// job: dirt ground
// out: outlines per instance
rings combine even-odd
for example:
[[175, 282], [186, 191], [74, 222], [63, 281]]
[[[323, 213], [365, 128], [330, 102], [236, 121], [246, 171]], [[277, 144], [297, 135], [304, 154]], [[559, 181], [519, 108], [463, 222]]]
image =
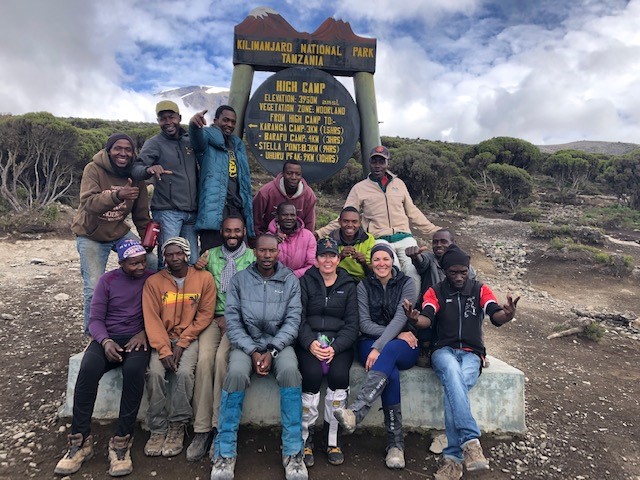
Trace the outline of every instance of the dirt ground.
[[[573, 316], [570, 308], [640, 313], [640, 290], [637, 275], [623, 280], [601, 274], [593, 267], [577, 262], [561, 262], [544, 256], [545, 244], [528, 238], [528, 224], [478, 216], [460, 217], [444, 213], [431, 218], [460, 232], [458, 243], [473, 253], [472, 264], [503, 301], [508, 289], [522, 295], [515, 321], [497, 330], [486, 322], [485, 335], [489, 352], [525, 372], [528, 433], [522, 436], [492, 435], [483, 436], [484, 449], [491, 462], [491, 470], [474, 478], [487, 479], [640, 479], [640, 344], [637, 330], [610, 325], [600, 343], [576, 336], [545, 340], [556, 325]], [[3, 362], [0, 371], [0, 479], [54, 478], [53, 467], [65, 449], [68, 422], [57, 420], [56, 413], [65, 393], [68, 356], [83, 349], [87, 341], [82, 335], [82, 296], [78, 257], [73, 238], [0, 239], [0, 340]], [[439, 458], [427, 451], [434, 432], [407, 434], [406, 441], [407, 469], [395, 473], [385, 469], [383, 461], [384, 439], [380, 432], [345, 437], [346, 463], [341, 467], [328, 466], [321, 451], [310, 473], [310, 479], [405, 479], [432, 478]], [[236, 478], [284, 479], [279, 459], [279, 433], [274, 429], [253, 429], [241, 427]], [[128, 478], [187, 479], [209, 479], [210, 466], [206, 460], [194, 464], [186, 462], [184, 454], [172, 459], [147, 459], [141, 451], [148, 434], [138, 430], [133, 451], [134, 473]], [[96, 456], [71, 478], [94, 479], [108, 478], [106, 448], [112, 425], [94, 425]], [[640, 245], [633, 242], [608, 245], [608, 249], [633, 255], [640, 265]], [[508, 397], [495, 402], [509, 402]]]

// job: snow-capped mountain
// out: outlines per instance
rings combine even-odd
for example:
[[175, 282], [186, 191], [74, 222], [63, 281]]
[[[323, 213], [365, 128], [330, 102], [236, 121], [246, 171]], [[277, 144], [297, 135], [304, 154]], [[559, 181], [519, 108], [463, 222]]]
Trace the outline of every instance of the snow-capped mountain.
[[[189, 86], [163, 91], [154, 95], [158, 97], [175, 101], [180, 107], [182, 113], [182, 107], [185, 107], [185, 113], [193, 113], [207, 109], [211, 114], [221, 105], [227, 104], [229, 99], [229, 89], [224, 87], [198, 86]], [[183, 120], [188, 117], [183, 114]]]

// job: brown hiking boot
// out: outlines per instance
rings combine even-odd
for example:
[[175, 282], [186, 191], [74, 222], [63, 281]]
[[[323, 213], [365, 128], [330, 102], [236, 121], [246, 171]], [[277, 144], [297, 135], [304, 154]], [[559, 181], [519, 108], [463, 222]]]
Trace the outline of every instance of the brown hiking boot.
[[160, 433], [153, 433], [152, 431], [150, 438], [146, 443], [144, 448], [144, 452], [146, 456], [153, 457], [161, 456], [164, 442], [167, 435], [166, 432]]
[[440, 468], [435, 474], [434, 477], [435, 480], [458, 480], [462, 478], [463, 472], [463, 468], [462, 463], [457, 462], [450, 458], [445, 458], [443, 464]]
[[462, 445], [464, 467], [469, 471], [489, 470], [489, 462], [484, 455], [482, 449], [481, 445], [478, 439], [473, 439], [466, 442]]
[[127, 475], [133, 471], [133, 466], [130, 453], [133, 440], [130, 434], [123, 437], [115, 436], [110, 439], [109, 446], [109, 452], [108, 454], [110, 462], [109, 475], [115, 477]]
[[88, 435], [83, 441], [83, 435], [80, 433], [68, 435], [68, 439], [69, 449], [65, 455], [57, 464], [54, 470], [54, 473], [62, 475], [68, 475], [76, 472], [80, 469], [83, 462], [92, 458], [94, 452], [93, 449], [93, 444], [92, 435]]
[[171, 422], [169, 426], [169, 430], [162, 447], [162, 456], [167, 457], [172, 457], [181, 453], [183, 449], [185, 430], [185, 424], [176, 422]]

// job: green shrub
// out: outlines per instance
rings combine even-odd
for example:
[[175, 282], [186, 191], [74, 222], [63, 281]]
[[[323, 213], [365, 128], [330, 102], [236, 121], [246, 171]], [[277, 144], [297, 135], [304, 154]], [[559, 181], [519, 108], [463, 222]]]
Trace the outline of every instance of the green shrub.
[[570, 237], [574, 227], [567, 225], [556, 225], [536, 223], [535, 222], [531, 224], [531, 237], [535, 238], [544, 239], [550, 239], [561, 236], [564, 237]]
[[582, 336], [590, 340], [597, 342], [601, 340], [605, 333], [605, 329], [599, 322], [593, 321], [585, 327], [581, 335]]
[[533, 222], [537, 220], [541, 217], [542, 213], [538, 208], [534, 207], [522, 207], [517, 209], [513, 215], [513, 220], [525, 222]]
[[56, 204], [51, 204], [44, 208], [42, 215], [45, 221], [49, 223], [53, 223], [60, 219], [61, 213], [59, 206]]
[[351, 158], [342, 170], [329, 179], [318, 184], [318, 189], [333, 194], [342, 194], [345, 198], [352, 186], [363, 178], [363, 169], [361, 164], [355, 159]]
[[533, 185], [533, 180], [530, 174], [524, 169], [505, 164], [494, 164], [487, 166], [487, 172], [492, 181], [499, 186], [501, 199], [513, 210], [522, 203], [529, 199], [532, 193]]
[[336, 218], [337, 218], [339, 214], [331, 211], [324, 210], [322, 211], [318, 211], [316, 217], [316, 229], [319, 229], [325, 226]]
[[555, 237], [551, 239], [550, 243], [550, 247], [557, 250], [560, 250], [564, 248], [566, 244], [564, 240], [558, 237]]
[[640, 211], [618, 204], [612, 206], [592, 208], [586, 211], [583, 217], [587, 224], [609, 229], [616, 229], [621, 228], [636, 229], [640, 229]]
[[547, 239], [551, 239], [555, 237], [567, 237], [580, 244], [599, 245], [603, 245], [605, 241], [605, 237], [600, 230], [588, 227], [568, 225], [555, 225], [536, 223], [531, 223], [531, 238]]

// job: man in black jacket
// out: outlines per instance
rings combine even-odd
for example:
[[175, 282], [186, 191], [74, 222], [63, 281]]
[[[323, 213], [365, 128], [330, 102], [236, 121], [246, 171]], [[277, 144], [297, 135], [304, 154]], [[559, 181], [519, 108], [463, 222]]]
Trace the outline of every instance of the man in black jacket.
[[[181, 117], [177, 103], [163, 99], [156, 106], [157, 119], [162, 131], [146, 141], [132, 169], [131, 176], [136, 180], [145, 180], [155, 177], [155, 186], [151, 204], [152, 218], [160, 224], [158, 244], [163, 245], [169, 238], [180, 237], [186, 238], [190, 245], [191, 255], [188, 263], [193, 264], [197, 261], [198, 243], [195, 227], [197, 212], [197, 168], [196, 159], [186, 130], [180, 126]], [[158, 269], [164, 268], [164, 261], [158, 248]]]
[[472, 414], [467, 393], [476, 383], [481, 371], [482, 362], [486, 352], [482, 338], [482, 323], [486, 314], [494, 325], [500, 326], [514, 319], [518, 297], [514, 300], [508, 293], [506, 303], [501, 307], [491, 289], [478, 281], [469, 279], [470, 256], [454, 244], [443, 254], [440, 262], [446, 276], [445, 280], [430, 288], [424, 296], [421, 312], [413, 308], [410, 302], [404, 301], [405, 313], [420, 329], [433, 325], [437, 335], [431, 359], [433, 368], [444, 388], [445, 429], [448, 445], [443, 451], [444, 463], [435, 475], [435, 480], [456, 480], [462, 478], [463, 466], [469, 471], [489, 470], [489, 462], [484, 456], [479, 440], [480, 430]]
[[[416, 308], [420, 311], [424, 296], [430, 287], [434, 286], [447, 278], [440, 262], [441, 258], [450, 245], [456, 244], [454, 233], [450, 230], [446, 229], [441, 229], [434, 233], [432, 240], [432, 252], [428, 252], [428, 247], [420, 247], [416, 246], [407, 248], [405, 252], [408, 257], [410, 257], [421, 279], [421, 283]], [[416, 364], [421, 367], [430, 367], [430, 357], [431, 343], [433, 340], [433, 332], [431, 328], [418, 330], [418, 339], [420, 343], [420, 355]], [[475, 280], [476, 274], [472, 266], [469, 266], [468, 276], [470, 280]]]

